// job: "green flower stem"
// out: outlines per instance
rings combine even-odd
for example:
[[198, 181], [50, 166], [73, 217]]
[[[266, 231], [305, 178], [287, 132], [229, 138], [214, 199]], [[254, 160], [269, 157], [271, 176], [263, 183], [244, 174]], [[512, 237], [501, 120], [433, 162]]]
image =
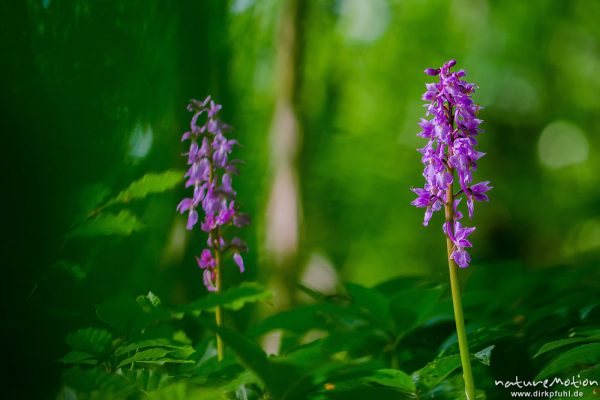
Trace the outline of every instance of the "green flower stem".
[[[220, 251], [215, 249], [215, 265], [216, 283], [217, 293], [220, 293], [222, 289], [222, 284], [220, 264]], [[220, 335], [217, 334], [217, 352], [218, 362], [222, 361], [224, 354], [224, 345]], [[223, 309], [219, 304], [216, 308], [215, 318], [217, 327], [221, 327], [223, 324]]]
[[[457, 335], [465, 385], [465, 392], [468, 400], [475, 400], [475, 387], [472, 372], [470, 356], [465, 328], [462, 303], [456, 264], [450, 257], [453, 249], [453, 244], [450, 238], [446, 235], [448, 258], [449, 272], [453, 305]], [[451, 183], [447, 195], [445, 209], [445, 215], [446, 221], [450, 226], [453, 222], [454, 211], [453, 208], [453, 190]], [[453, 170], [449, 168], [449, 172], [454, 175]]]

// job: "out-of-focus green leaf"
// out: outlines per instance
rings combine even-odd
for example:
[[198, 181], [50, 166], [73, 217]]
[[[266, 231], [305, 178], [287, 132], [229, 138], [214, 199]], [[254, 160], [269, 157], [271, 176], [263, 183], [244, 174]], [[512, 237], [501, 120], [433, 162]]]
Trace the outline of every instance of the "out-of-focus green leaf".
[[461, 366], [460, 355], [450, 355], [452, 356], [441, 357], [429, 363], [424, 367], [412, 374], [412, 377], [415, 382], [428, 388], [432, 388], [436, 386], [457, 369]]
[[134, 214], [127, 210], [121, 210], [118, 214], [110, 213], [103, 213], [85, 221], [81, 224], [73, 229], [66, 235], [68, 239], [72, 238], [83, 237], [106, 236], [111, 235], [124, 236], [128, 236], [135, 232], [143, 229], [143, 225]]
[[145, 198], [149, 194], [164, 192], [173, 188], [183, 180], [184, 172], [179, 170], [168, 170], [161, 173], [149, 173], [145, 175], [140, 179], [130, 184], [130, 186], [122, 191], [115, 197], [109, 200], [102, 206], [103, 208], [120, 203], [126, 203], [132, 200]]
[[147, 394], [147, 398], [150, 400], [188, 400], [192, 399], [213, 400], [228, 400], [231, 398], [219, 388], [215, 387], [198, 387], [185, 381], [181, 381], [162, 387], [157, 390]]
[[430, 289], [411, 290], [395, 294], [390, 300], [390, 310], [398, 331], [404, 333], [409, 331], [424, 322], [432, 316], [432, 312], [439, 300], [441, 293], [441, 288], [434, 288]]
[[119, 347], [115, 351], [115, 355], [119, 356], [120, 355], [133, 351], [137, 351], [151, 347], [162, 347], [169, 350], [187, 350], [191, 349], [193, 352], [193, 347], [186, 345], [176, 345], [172, 344], [169, 340], [165, 339], [152, 339], [139, 342], [131, 343], [127, 345]]
[[86, 185], [82, 187], [77, 197], [79, 209], [84, 213], [88, 213], [92, 209], [102, 203], [107, 197], [110, 193], [110, 189], [104, 183], [100, 182], [94, 184]]
[[397, 293], [403, 292], [410, 290], [423, 289], [432, 286], [432, 282], [429, 281], [426, 277], [420, 276], [405, 276], [401, 277], [397, 277], [381, 283], [375, 286], [374, 288], [388, 297], [392, 297]]
[[204, 311], [213, 311], [217, 306], [221, 306], [226, 309], [231, 310], [240, 310], [245, 304], [260, 301], [266, 301], [272, 298], [272, 292], [266, 289], [257, 283], [251, 282], [245, 282], [238, 286], [233, 287], [222, 293], [211, 293], [191, 303], [184, 308], [187, 312], [193, 313], [197, 315]]
[[96, 306], [96, 311], [99, 318], [121, 334], [129, 332], [138, 333], [146, 326], [152, 322], [170, 320], [170, 312], [166, 310], [159, 304], [155, 307], [146, 296], [141, 296], [136, 300], [126, 296], [121, 296], [110, 300], [102, 304]]
[[54, 265], [57, 269], [65, 272], [76, 280], [81, 281], [86, 278], [88, 273], [88, 269], [78, 263], [74, 263], [67, 260], [60, 260]]
[[563, 372], [576, 366], [580, 366], [591, 365], [600, 363], [600, 343], [592, 343], [579, 346], [562, 353], [548, 363], [536, 377], [536, 379], [541, 379], [553, 376], [559, 373]]
[[395, 369], [381, 369], [373, 372], [373, 374], [362, 379], [366, 382], [388, 387], [411, 393], [416, 391], [415, 385], [411, 377], [402, 371]]
[[375, 289], [371, 289], [357, 284], [347, 283], [346, 287], [352, 299], [354, 305], [367, 311], [372, 316], [374, 321], [378, 323], [384, 330], [392, 330], [392, 323], [389, 311], [389, 302], [386, 297]]
[[99, 368], [84, 369], [75, 367], [68, 370], [63, 373], [63, 383], [79, 392], [88, 393], [96, 393], [93, 398], [110, 399], [119, 399], [128, 398], [138, 390], [135, 385], [122, 376], [108, 373]]
[[65, 364], [83, 364], [94, 365], [98, 363], [96, 356], [85, 352], [77, 351], [71, 351], [64, 356], [60, 361]]
[[326, 304], [316, 304], [305, 306], [301, 306], [272, 315], [259, 323], [249, 331], [251, 335], [257, 336], [276, 329], [282, 329], [296, 333], [302, 333], [312, 329], [328, 330], [337, 318], [342, 317], [349, 312], [343, 308], [335, 305]]
[[291, 365], [270, 361], [260, 347], [243, 336], [230, 329], [223, 327], [218, 327], [204, 319], [203, 323], [208, 327], [220, 335], [222, 339], [236, 354], [241, 363], [254, 372], [268, 389], [272, 396], [277, 399], [284, 400], [302, 399], [301, 394], [307, 388], [301, 384], [307, 381], [308, 374], [302, 373], [295, 367]]
[[583, 338], [585, 337], [575, 337], [571, 338], [562, 339], [550, 342], [543, 345], [534, 356], [534, 358], [539, 356], [550, 351], [558, 349], [564, 347], [576, 344], [595, 342], [600, 342], [600, 337], [595, 338], [591, 337]]
[[109, 331], [103, 329], [91, 328], [85, 328], [68, 335], [66, 339], [67, 344], [74, 350], [95, 355], [103, 354], [109, 347], [113, 337]]
[[[471, 332], [467, 331], [469, 347], [473, 351], [476, 349], [484, 349], [501, 339], [514, 334], [511, 330], [502, 328], [487, 328], [483, 327]], [[440, 356], [456, 354], [459, 352], [459, 348], [455, 331], [440, 346]]]
[[133, 370], [125, 370], [121, 372], [129, 381], [133, 383], [141, 390], [145, 392], [151, 392], [163, 387], [171, 381], [171, 378], [167, 375], [152, 369], [135, 369]]

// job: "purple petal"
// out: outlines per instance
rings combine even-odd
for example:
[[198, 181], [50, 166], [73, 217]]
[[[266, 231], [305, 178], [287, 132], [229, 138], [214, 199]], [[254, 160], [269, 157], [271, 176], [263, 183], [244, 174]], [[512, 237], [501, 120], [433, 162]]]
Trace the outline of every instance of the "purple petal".
[[427, 226], [432, 216], [433, 212], [433, 211], [432, 207], [427, 207], [424, 217], [423, 224], [425, 226]]
[[194, 209], [190, 209], [190, 210], [186, 227], [187, 230], [191, 230], [198, 220], [198, 214], [196, 210]]
[[451, 256], [460, 268], [464, 268], [468, 267], [471, 260], [470, 255], [463, 249], [461, 248], [454, 251]]
[[233, 259], [238, 266], [242, 274], [244, 271], [244, 262], [242, 256], [238, 253], [234, 253], [233, 255]]
[[189, 198], [185, 198], [179, 203], [176, 209], [178, 211], [182, 214], [190, 208], [193, 204], [193, 199]]

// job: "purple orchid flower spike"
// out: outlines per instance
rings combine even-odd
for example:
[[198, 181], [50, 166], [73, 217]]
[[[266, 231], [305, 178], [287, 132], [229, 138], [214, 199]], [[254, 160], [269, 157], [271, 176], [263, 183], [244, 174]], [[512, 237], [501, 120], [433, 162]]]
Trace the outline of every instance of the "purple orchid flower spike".
[[[424, 225], [428, 225], [433, 213], [442, 209], [451, 198], [452, 224], [444, 224], [444, 232], [455, 245], [450, 257], [463, 269], [470, 264], [470, 257], [464, 248], [472, 246], [459, 246], [453, 238], [458, 238], [465, 229], [455, 223], [463, 217], [457, 208], [461, 196], [465, 196], [469, 218], [473, 217], [475, 201], [489, 201], [486, 193], [492, 188], [489, 181], [472, 184], [473, 172], [477, 167], [477, 161], [486, 154], [475, 150], [476, 138], [480, 131], [479, 126], [483, 121], [476, 116], [480, 108], [471, 98], [476, 86], [461, 79], [467, 74], [462, 70], [455, 72], [450, 71], [457, 61], [451, 60], [438, 69], [429, 68], [424, 71], [427, 75], [439, 77], [439, 82], [426, 84], [426, 91], [422, 97], [426, 103], [426, 115], [430, 119], [421, 119], [419, 125], [422, 129], [417, 135], [429, 141], [420, 151], [424, 168], [423, 176], [426, 182], [423, 188], [410, 188], [418, 197], [411, 204], [420, 208], [426, 208], [424, 220]], [[457, 194], [453, 192], [455, 186], [460, 190]], [[462, 231], [456, 231], [457, 227], [461, 227]]]
[[[185, 155], [189, 169], [185, 175], [186, 179], [185, 188], [193, 187], [193, 197], [183, 199], [177, 207], [177, 211], [188, 214], [186, 229], [191, 230], [200, 222], [200, 229], [209, 234], [208, 249], [203, 250], [197, 261], [200, 268], [204, 270], [203, 275], [204, 284], [209, 291], [220, 291], [219, 263], [223, 250], [227, 248], [227, 239], [223, 236], [225, 228], [229, 226], [242, 227], [241, 221], [248, 223], [249, 219], [247, 215], [238, 211], [236, 193], [233, 188], [233, 175], [237, 175], [236, 160], [230, 160], [230, 155], [238, 141], [225, 138], [225, 132], [231, 128], [217, 118], [222, 106], [215, 103], [209, 95], [204, 101], [192, 99], [187, 107], [188, 111], [194, 113], [190, 123], [190, 130], [182, 135], [182, 141], [190, 140], [189, 150]], [[237, 236], [235, 248], [230, 257], [243, 273], [244, 265], [240, 252], [248, 248]], [[204, 218], [200, 221], [199, 208], [202, 212]], [[204, 118], [204, 124], [200, 123]]]

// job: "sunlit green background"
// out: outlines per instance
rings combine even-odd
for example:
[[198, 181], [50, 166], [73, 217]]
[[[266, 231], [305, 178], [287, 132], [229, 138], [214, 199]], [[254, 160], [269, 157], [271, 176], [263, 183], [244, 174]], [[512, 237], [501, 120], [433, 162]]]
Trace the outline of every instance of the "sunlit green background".
[[[13, 337], [8, 362], [15, 363], [8, 376], [21, 393], [37, 398], [51, 397], [59, 387], [60, 366], [55, 361], [65, 352], [64, 337], [69, 330], [95, 319], [93, 305], [119, 293], [139, 294], [152, 290], [169, 303], [182, 303], [205, 293], [193, 258], [205, 240], [200, 231], [189, 234], [183, 229], [186, 219], [174, 212], [184, 188], [150, 197], [132, 205], [145, 228], [124, 237], [66, 240], [67, 231], [93, 198], [114, 194], [146, 173], [184, 167], [180, 137], [191, 117], [185, 110], [187, 99], [211, 95], [224, 106], [223, 119], [235, 127], [234, 135], [243, 144], [235, 154], [246, 162], [236, 184], [244, 209], [253, 216], [253, 225], [243, 233], [250, 245], [246, 274], [241, 278], [230, 268], [225, 282], [253, 279], [269, 282], [274, 274], [281, 274], [268, 250], [268, 206], [276, 170], [277, 152], [273, 119], [280, 92], [277, 53], [281, 51], [283, 0], [142, 1], [28, 0], [0, 5], [3, 158], [3, 280], [7, 287], [3, 331]], [[420, 97], [429, 78], [421, 72], [454, 57], [480, 87], [475, 96], [485, 122], [479, 148], [487, 153], [474, 179], [492, 181], [491, 202], [476, 207], [472, 268], [492, 268], [501, 260], [520, 260], [527, 268], [568, 267], [599, 259], [600, 239], [599, 143], [600, 139], [600, 2], [589, 0], [554, 1], [398, 0], [301, 0], [297, 20], [294, 105], [300, 127], [290, 164], [299, 187], [297, 250], [285, 264], [296, 278], [311, 264], [334, 282], [348, 280], [370, 285], [399, 274], [446, 276], [445, 249], [438, 215], [427, 229], [421, 226], [422, 212], [410, 206], [410, 186], [422, 185], [417, 121], [425, 114]]]

